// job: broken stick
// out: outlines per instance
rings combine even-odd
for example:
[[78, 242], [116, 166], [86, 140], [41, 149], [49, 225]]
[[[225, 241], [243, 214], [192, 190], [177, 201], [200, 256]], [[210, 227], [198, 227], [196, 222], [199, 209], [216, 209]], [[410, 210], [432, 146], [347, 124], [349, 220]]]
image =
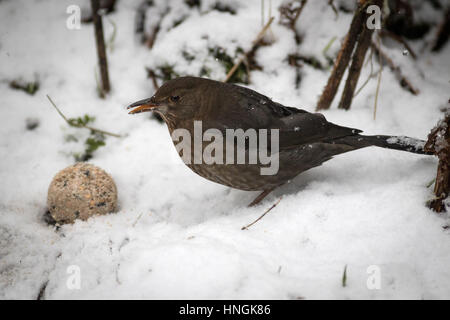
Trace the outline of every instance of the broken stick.
[[251, 49], [243, 54], [242, 56], [234, 65], [230, 70], [226, 76], [226, 78], [223, 82], [228, 82], [229, 80], [240, 65], [254, 49], [258, 44], [261, 40], [273, 21], [275, 17], [271, 17], [265, 26], [264, 26], [255, 39], [252, 43], [252, 45]]

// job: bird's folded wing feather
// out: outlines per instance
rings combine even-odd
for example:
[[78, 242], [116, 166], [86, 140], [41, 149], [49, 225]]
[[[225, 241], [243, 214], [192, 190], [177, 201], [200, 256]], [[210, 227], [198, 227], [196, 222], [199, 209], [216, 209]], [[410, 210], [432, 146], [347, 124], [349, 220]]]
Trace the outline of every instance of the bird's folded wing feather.
[[[226, 128], [259, 129], [279, 129], [280, 149], [296, 148], [300, 145], [322, 142], [332, 143], [335, 139], [358, 134], [361, 130], [336, 125], [327, 121], [323, 115], [318, 113], [311, 113], [301, 109], [287, 107], [273, 101], [269, 98], [252, 90], [240, 86], [238, 90], [234, 90], [228, 93], [227, 105], [219, 109], [224, 113], [217, 116], [222, 119], [226, 119], [231, 121], [219, 121], [224, 124]], [[230, 105], [230, 100], [233, 101]]]

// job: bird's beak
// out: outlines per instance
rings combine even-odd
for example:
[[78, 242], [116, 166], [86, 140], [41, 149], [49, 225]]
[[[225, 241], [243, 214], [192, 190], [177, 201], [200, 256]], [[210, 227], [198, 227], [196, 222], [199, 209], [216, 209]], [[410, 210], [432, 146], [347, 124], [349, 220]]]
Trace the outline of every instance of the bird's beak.
[[135, 108], [128, 113], [130, 114], [134, 114], [144, 112], [151, 111], [158, 107], [160, 105], [151, 98], [147, 98], [149, 99], [144, 99], [136, 102], [128, 106], [127, 109]]

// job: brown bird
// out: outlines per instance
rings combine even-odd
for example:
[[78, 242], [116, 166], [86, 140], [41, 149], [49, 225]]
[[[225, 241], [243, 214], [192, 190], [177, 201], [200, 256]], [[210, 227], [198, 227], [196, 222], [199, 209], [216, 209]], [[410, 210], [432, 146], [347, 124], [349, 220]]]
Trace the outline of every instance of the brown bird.
[[[260, 159], [252, 163], [248, 160], [241, 164], [236, 162], [238, 152], [243, 150], [247, 160], [255, 150], [259, 153], [264, 146], [261, 136], [257, 136], [258, 140], [256, 146], [249, 141], [252, 136], [248, 135], [243, 146], [233, 137], [232, 141], [224, 139], [224, 150], [221, 156], [216, 149], [211, 155], [224, 161], [211, 162], [206, 159], [202, 162], [191, 161], [185, 164], [194, 172], [211, 181], [237, 189], [262, 192], [249, 206], [257, 204], [275, 188], [287, 182], [308, 169], [319, 166], [336, 155], [366, 147], [374, 146], [411, 152], [421, 154], [427, 154], [423, 149], [424, 141], [412, 138], [381, 135], [369, 136], [361, 135], [361, 130], [341, 126], [328, 122], [322, 114], [308, 112], [301, 109], [284, 106], [257, 92], [240, 86], [196, 77], [181, 77], [164, 83], [151, 98], [138, 101], [129, 106], [131, 114], [149, 111], [154, 111], [160, 115], [166, 123], [174, 141], [178, 141], [173, 135], [177, 129], [186, 129], [190, 134], [191, 147], [188, 154], [184, 151], [178, 150], [181, 157], [191, 156], [190, 160], [196, 157], [194, 148], [196, 131], [195, 122], [201, 120], [201, 134], [211, 129], [226, 135], [230, 129], [242, 129], [246, 132], [250, 129], [262, 132], [265, 128], [268, 133], [267, 141], [274, 137], [274, 128], [278, 133], [278, 150], [267, 142], [268, 153], [276, 156], [278, 169], [274, 174], [262, 174], [261, 168], [267, 168], [268, 164]], [[231, 162], [227, 164], [225, 155], [232, 147], [236, 149]], [[201, 155], [211, 142], [207, 140], [201, 140]]]

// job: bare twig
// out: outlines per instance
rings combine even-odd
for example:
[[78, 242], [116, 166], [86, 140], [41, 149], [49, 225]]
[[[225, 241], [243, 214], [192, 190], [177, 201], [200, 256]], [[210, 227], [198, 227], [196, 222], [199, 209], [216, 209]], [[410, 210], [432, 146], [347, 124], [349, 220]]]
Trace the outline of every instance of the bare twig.
[[329, 57], [328, 56], [327, 53], [330, 48], [334, 42], [337, 38], [335, 35], [334, 38], [333, 36], [324, 48], [323, 47], [322, 53], [325, 58]]
[[[376, 118], [377, 106], [379, 91], [381, 80], [382, 72], [383, 70], [382, 57], [380, 53], [379, 57], [379, 61], [380, 67], [378, 75], [377, 85], [376, 90], [374, 104], [374, 115], [373, 113], [374, 121]], [[378, 37], [378, 46], [380, 46], [380, 37]]]
[[98, 12], [100, 7], [99, 0], [91, 0], [92, 14], [95, 31], [96, 44], [97, 48], [97, 52], [100, 69], [102, 84], [101, 97], [105, 97], [103, 96], [110, 91], [110, 85], [108, 72], [107, 59], [104, 39], [102, 19]]
[[301, 0], [300, 5], [298, 1], [291, 1], [279, 7], [280, 17], [280, 24], [286, 26], [294, 32], [295, 38], [297, 45], [301, 43], [301, 37], [297, 30], [296, 31], [295, 25], [297, 21], [307, 2], [307, 0]]
[[358, 2], [358, 6], [354, 14], [349, 30], [338, 54], [336, 58], [332, 72], [317, 104], [316, 110], [330, 109], [329, 108], [335, 96], [341, 80], [348, 65], [355, 45], [359, 35], [363, 27], [363, 22], [365, 15], [365, 10], [366, 6], [371, 0]]
[[389, 67], [395, 74], [400, 83], [401, 86], [405, 88], [413, 94], [415, 95], [419, 94], [420, 91], [403, 75], [399, 66], [395, 65], [391, 58], [389, 58], [385, 52], [381, 49], [381, 45], [378, 45], [372, 41], [372, 47], [375, 51], [376, 54], [380, 56], [381, 60], [379, 61], [385, 61]]
[[342, 278], [342, 287], [346, 287], [347, 285], [347, 265], [345, 265]]
[[429, 188], [435, 183], [436, 179], [437, 178], [433, 178], [426, 186], [426, 188]]
[[156, 91], [159, 89], [159, 85], [157, 81], [157, 77], [153, 69], [149, 68], [146, 68], [148, 76], [149, 77], [151, 78], [154, 88], [155, 92]]
[[270, 17], [272, 17], [272, 0], [269, 0], [269, 4], [268, 15]]
[[271, 207], [264, 212], [261, 216], [251, 223], [241, 228], [241, 230], [246, 230], [264, 217], [264, 216], [278, 205], [282, 198], [281, 196]]
[[49, 282], [49, 280], [46, 280], [41, 286], [39, 290], [39, 292], [37, 296], [36, 300], [43, 300], [45, 296], [45, 292]]
[[444, 14], [443, 20], [440, 24], [434, 41], [433, 46], [431, 50], [435, 52], [440, 50], [445, 44], [448, 41], [450, 32], [450, 7], [448, 7]]
[[329, 0], [328, 3], [328, 4], [332, 9], [336, 16], [336, 20], [338, 17], [338, 12], [336, 7], [334, 3], [334, 0]]
[[133, 229], [135, 227], [138, 221], [139, 221], [143, 214], [143, 212], [141, 212], [132, 225]]
[[134, 30], [135, 34], [140, 35], [141, 44], [145, 42], [145, 31], [146, 17], [147, 9], [154, 4], [153, 3], [153, 2], [146, 1], [142, 1], [140, 5], [137, 7], [135, 17], [135, 26]]
[[338, 108], [342, 109], [349, 110], [354, 96], [354, 94], [364, 61], [367, 50], [370, 46], [373, 30], [366, 27], [363, 27], [362, 31], [359, 37], [357, 45], [354, 53], [352, 59], [344, 89]]
[[394, 40], [402, 44], [408, 51], [411, 55], [414, 60], [418, 59], [417, 58], [417, 56], [413, 50], [404, 39], [400, 36], [388, 30], [384, 29], [382, 30], [380, 30], [380, 35], [384, 37], [389, 37]]
[[267, 31], [274, 19], [274, 17], [271, 17], [265, 26], [264, 26], [255, 39], [252, 43], [252, 47], [249, 51], [245, 52], [242, 56], [234, 65], [230, 70], [226, 76], [224, 82], [228, 82], [229, 80], [240, 65], [254, 49], [259, 43], [262, 39], [266, 31]]
[[170, 7], [167, 7], [167, 8], [160, 16], [159, 20], [156, 25], [151, 32], [151, 33], [146, 35], [144, 39], [145, 39], [145, 43], [148, 48], [150, 49], [154, 46], [156, 39], [161, 27], [161, 24], [163, 20], [167, 15], [170, 11]]
[[292, 58], [295, 56], [299, 56], [298, 50], [298, 46], [301, 42], [301, 35], [295, 27], [297, 21], [307, 2], [307, 0], [302, 0], [301, 2], [297, 1], [291, 1], [287, 3], [283, 4], [279, 7], [280, 16], [279, 23], [292, 30], [294, 34], [294, 38], [296, 42], [296, 53], [288, 55], [289, 64], [295, 68], [296, 75], [295, 84], [296, 89], [298, 89], [300, 85], [301, 79], [300, 69], [302, 65]]
[[[378, 74], [378, 72], [374, 74], [373, 71], [373, 49], [371, 48], [370, 54], [366, 63], [366, 66], [370, 61], [370, 74], [361, 86], [355, 93], [353, 97], [353, 98], [357, 96], [367, 84], [370, 80], [373, 77]], [[380, 67], [381, 69], [381, 66]]]
[[284, 25], [290, 28], [290, 29], [294, 29], [296, 22], [302, 11], [307, 2], [307, 0], [301, 0], [301, 2], [298, 6], [298, 1], [292, 1], [287, 3], [287, 4], [280, 6], [279, 10], [280, 12], [280, 24]]
[[112, 25], [113, 29], [113, 31], [109, 39], [108, 40], [106, 47], [112, 52], [114, 51], [114, 43], [116, 38], [117, 30], [117, 26], [115, 22], [111, 19], [107, 18], [108, 22]]
[[56, 110], [58, 113], [64, 120], [68, 125], [73, 127], [80, 128], [85, 128], [91, 130], [91, 131], [107, 135], [117, 137], [121, 137], [121, 135], [113, 133], [99, 129], [83, 124], [75, 123], [69, 119], [63, 114], [50, 97], [49, 95], [46, 95], [48, 99], [52, 105]]
[[301, 3], [300, 7], [296, 10], [294, 18], [292, 21], [292, 26], [294, 29], [295, 25], [295, 24], [298, 18], [303, 10], [304, 7], [307, 1], [308, 0], [302, 0]]

